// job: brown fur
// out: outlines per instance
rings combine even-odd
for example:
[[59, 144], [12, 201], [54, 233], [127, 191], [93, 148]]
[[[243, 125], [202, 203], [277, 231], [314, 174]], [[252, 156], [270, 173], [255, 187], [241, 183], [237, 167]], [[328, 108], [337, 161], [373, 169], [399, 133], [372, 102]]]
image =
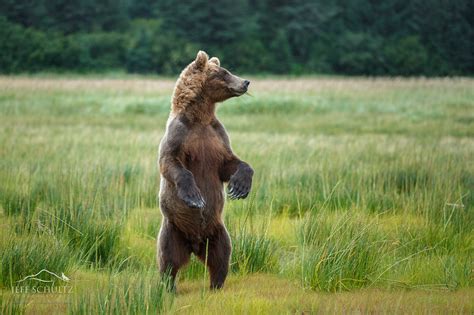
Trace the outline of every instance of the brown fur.
[[176, 84], [172, 100], [171, 114], [168, 120], [166, 133], [160, 144], [159, 166], [161, 175], [160, 198], [160, 207], [163, 214], [163, 220], [158, 241], [158, 259], [161, 272], [170, 271], [173, 281], [179, 268], [187, 262], [192, 252], [202, 260], [207, 262], [211, 278], [211, 288], [221, 288], [227, 275], [231, 248], [230, 239], [221, 217], [224, 204], [223, 182], [228, 182], [229, 196], [235, 199], [245, 198], [250, 191], [253, 173], [252, 168], [233, 154], [226, 131], [215, 115], [216, 103], [245, 93], [249, 82], [236, 77], [220, 66], [220, 61], [214, 57], [209, 60], [207, 54], [200, 50], [195, 60], [183, 70]]

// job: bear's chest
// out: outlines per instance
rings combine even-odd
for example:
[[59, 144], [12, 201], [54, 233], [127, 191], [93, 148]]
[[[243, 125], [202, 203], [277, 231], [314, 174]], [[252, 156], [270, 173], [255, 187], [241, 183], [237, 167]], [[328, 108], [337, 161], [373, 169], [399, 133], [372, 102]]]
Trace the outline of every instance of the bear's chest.
[[184, 152], [187, 163], [201, 165], [210, 169], [215, 167], [219, 167], [223, 160], [225, 159], [226, 151], [223, 141], [218, 135], [212, 127], [203, 127], [201, 128], [196, 128], [192, 130], [187, 137], [184, 144]]

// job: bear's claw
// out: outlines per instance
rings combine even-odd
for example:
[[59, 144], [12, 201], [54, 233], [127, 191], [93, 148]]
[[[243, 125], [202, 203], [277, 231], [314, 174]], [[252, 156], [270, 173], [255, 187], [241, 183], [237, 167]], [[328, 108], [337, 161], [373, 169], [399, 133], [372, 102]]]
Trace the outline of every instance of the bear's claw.
[[250, 191], [251, 185], [251, 177], [246, 176], [242, 176], [242, 174], [236, 173], [236, 174], [232, 176], [228, 186], [228, 196], [232, 199], [242, 199], [247, 197]]
[[183, 201], [190, 207], [193, 208], [204, 208], [205, 204], [204, 200], [201, 199], [203, 198], [196, 200], [197, 199], [185, 198], [184, 199]]
[[184, 198], [184, 200], [183, 200], [189, 207], [194, 208], [200, 208], [198, 209], [204, 208], [205, 204], [204, 200], [201, 198], [197, 200], [189, 198]]
[[205, 207], [206, 203], [199, 191], [197, 187], [193, 188], [191, 188], [186, 191], [185, 191], [181, 189], [178, 190], [178, 197], [186, 203], [186, 205], [192, 208], [196, 208], [201, 209]]

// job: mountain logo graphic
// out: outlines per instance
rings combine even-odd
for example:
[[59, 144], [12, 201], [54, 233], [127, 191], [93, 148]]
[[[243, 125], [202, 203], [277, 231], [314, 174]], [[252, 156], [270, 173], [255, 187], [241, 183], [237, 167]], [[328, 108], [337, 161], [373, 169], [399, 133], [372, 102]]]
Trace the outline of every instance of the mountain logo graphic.
[[20, 283], [29, 280], [34, 280], [45, 283], [54, 283], [54, 280], [49, 280], [41, 279], [40, 275], [46, 274], [45, 273], [57, 278], [58, 279], [65, 282], [69, 282], [71, 280], [63, 273], [62, 272], [60, 277], [56, 274], [46, 269], [42, 269], [42, 270], [35, 274], [27, 276], [21, 280], [17, 281], [17, 283]]

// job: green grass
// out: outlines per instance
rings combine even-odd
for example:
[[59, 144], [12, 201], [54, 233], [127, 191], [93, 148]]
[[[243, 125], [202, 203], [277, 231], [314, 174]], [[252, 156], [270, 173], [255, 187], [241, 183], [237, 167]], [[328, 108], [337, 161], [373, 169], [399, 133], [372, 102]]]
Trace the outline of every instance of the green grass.
[[[20, 76], [0, 78], [0, 291], [0, 313], [154, 313], [164, 311], [173, 313], [378, 312], [472, 312], [474, 244], [474, 79], [263, 78], [252, 80], [251, 93], [220, 105], [217, 113], [229, 132], [235, 152], [255, 168], [254, 186], [249, 199], [242, 201], [228, 200], [225, 207], [225, 220], [233, 242], [230, 281], [221, 293], [208, 292], [207, 272], [196, 258], [179, 275], [178, 294], [174, 297], [164, 292], [156, 273], [156, 236], [162, 219], [156, 201], [159, 179], [156, 165], [158, 144], [164, 131], [174, 81], [169, 79], [125, 76], [102, 79], [96, 77]], [[13, 294], [16, 281], [45, 268], [58, 274], [65, 273], [74, 289], [72, 294]]]
[[167, 292], [165, 285], [160, 282], [160, 276], [156, 270], [143, 273], [131, 273], [115, 275], [111, 275], [103, 279], [75, 294], [70, 294], [69, 307], [68, 312], [73, 314], [156, 314], [170, 308], [173, 300], [173, 295]]
[[[67, 244], [62, 240], [53, 236], [43, 235], [30, 235], [32, 234], [18, 235], [12, 234], [1, 239], [0, 250], [2, 254], [0, 261], [1, 262], [0, 283], [3, 287], [12, 287], [16, 285], [18, 281], [32, 274], [35, 274], [41, 270], [44, 269], [57, 271], [58, 276], [63, 272], [68, 273], [74, 265], [76, 258], [69, 250]], [[42, 280], [54, 280], [53, 276], [47, 275]]]
[[386, 242], [383, 234], [379, 233], [375, 224], [360, 222], [351, 214], [340, 215], [335, 221], [325, 219], [330, 215], [326, 213], [320, 213], [316, 216], [310, 215], [303, 220], [299, 236], [300, 252], [298, 256], [299, 263], [295, 262], [300, 272], [303, 285], [313, 289], [329, 291], [338, 291], [350, 288], [363, 287], [372, 283], [378, 268], [381, 264], [381, 256]]

